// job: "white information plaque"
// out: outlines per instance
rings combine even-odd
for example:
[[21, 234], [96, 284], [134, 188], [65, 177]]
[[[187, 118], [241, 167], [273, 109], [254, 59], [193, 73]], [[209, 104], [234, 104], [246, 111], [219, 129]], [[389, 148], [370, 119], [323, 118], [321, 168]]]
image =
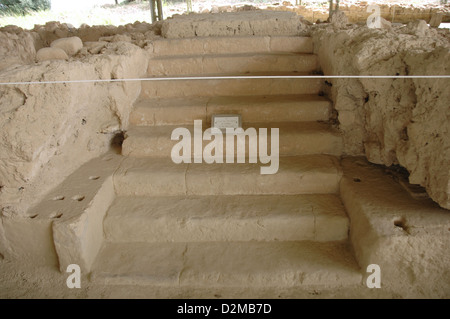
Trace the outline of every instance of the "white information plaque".
[[241, 115], [237, 114], [215, 114], [217, 115], [212, 115], [212, 127], [217, 128], [218, 128], [224, 131], [228, 128], [233, 128], [233, 129], [242, 127], [242, 120]]

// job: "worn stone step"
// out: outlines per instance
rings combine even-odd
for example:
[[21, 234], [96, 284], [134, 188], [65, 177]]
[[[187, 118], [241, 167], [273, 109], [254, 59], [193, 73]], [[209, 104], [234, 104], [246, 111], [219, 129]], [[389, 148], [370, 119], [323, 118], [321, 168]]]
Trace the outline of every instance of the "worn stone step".
[[308, 155], [310, 156], [280, 157], [278, 171], [274, 174], [261, 174], [261, 168], [272, 165], [276, 167], [273, 161], [267, 164], [257, 163], [228, 163], [218, 164], [194, 163], [188, 164], [184, 163], [176, 164], [169, 158], [135, 158], [131, 157], [125, 158], [116, 172], [114, 178], [116, 194], [120, 196], [145, 196], [182, 195], [230, 195], [317, 194], [338, 193], [338, 185], [342, 175], [338, 159], [329, 155]]
[[147, 285], [163, 287], [202, 287], [206, 288], [227, 287], [287, 287], [324, 286], [328, 288], [361, 285], [362, 275], [346, 243], [290, 242], [212, 242], [190, 243], [106, 243], [98, 256], [90, 279], [95, 283], [118, 285]]
[[193, 55], [224, 54], [257, 53], [282, 52], [303, 53], [313, 53], [313, 43], [312, 38], [308, 37], [292, 36], [238, 36], [236, 37], [199, 37], [170, 39], [160, 38], [152, 41], [152, 45], [149, 50], [155, 56], [170, 56]]
[[316, 55], [310, 54], [286, 53], [244, 53], [240, 54], [223, 54], [205, 55], [158, 57], [150, 59], [147, 73], [152, 76], [165, 76], [198, 74], [237, 73], [272, 72], [304, 72], [308, 73], [317, 70], [318, 63]]
[[[248, 123], [243, 126], [244, 130], [248, 128], [254, 128], [256, 133], [255, 145], [258, 149], [258, 144], [262, 137], [260, 131], [261, 128], [267, 128], [267, 137], [266, 141], [267, 149], [271, 150], [271, 139], [273, 128], [279, 128], [279, 156], [290, 156], [316, 154], [342, 155], [342, 140], [340, 132], [330, 127], [326, 123], [310, 122], [286, 122], [284, 123]], [[132, 127], [127, 131], [125, 139], [122, 146], [122, 154], [126, 156], [145, 157], [143, 156], [162, 157], [170, 157], [173, 146], [181, 141], [177, 140], [171, 140], [171, 133], [180, 126], [170, 126], [148, 126]], [[184, 126], [190, 131], [191, 149], [194, 147], [194, 125]], [[246, 137], [245, 147], [246, 147], [244, 156], [253, 158], [248, 150], [250, 142]], [[238, 153], [237, 142], [235, 138], [232, 156], [236, 157]], [[227, 138], [223, 133], [223, 154], [226, 154]], [[202, 123], [201, 132], [202, 132], [211, 126], [205, 123]], [[211, 141], [207, 140], [201, 140], [204, 149]]]
[[198, 196], [118, 197], [112, 205], [104, 221], [104, 232], [107, 241], [114, 242], [189, 242], [212, 241], [249, 241], [253, 240], [274, 241], [298, 241], [302, 240], [321, 241], [337, 241], [347, 239], [349, 223], [344, 209], [338, 196], [329, 194], [298, 195]]
[[301, 20], [297, 14], [293, 12], [264, 10], [253, 12], [246, 11], [205, 15], [179, 15], [170, 19], [162, 20], [161, 35], [165, 38], [182, 38], [205, 37], [214, 37], [225, 36], [229, 37], [242, 36], [265, 36], [269, 35], [284, 36], [295, 36], [308, 34], [308, 26]]
[[316, 95], [306, 95], [262, 96], [227, 96], [196, 98], [146, 99], [138, 102], [134, 108], [130, 115], [130, 124], [139, 126], [144, 125], [192, 125], [194, 120], [201, 119], [204, 123], [210, 122], [213, 114], [240, 114], [244, 123], [247, 122], [287, 122], [326, 121], [330, 118], [331, 104], [329, 100], [323, 97]]
[[205, 75], [190, 75], [190, 79], [178, 79], [150, 80], [142, 81], [141, 99], [152, 98], [179, 98], [202, 97], [233, 96], [246, 96], [308, 94], [318, 95], [322, 88], [323, 80], [318, 78], [255, 78], [251, 76], [306, 76], [306, 73], [289, 73], [283, 72], [269, 73], [238, 74], [212, 74], [207, 76], [227, 77], [232, 76], [243, 76], [248, 78], [203, 79], [205, 78], [195, 79], [191, 77], [201, 77]]

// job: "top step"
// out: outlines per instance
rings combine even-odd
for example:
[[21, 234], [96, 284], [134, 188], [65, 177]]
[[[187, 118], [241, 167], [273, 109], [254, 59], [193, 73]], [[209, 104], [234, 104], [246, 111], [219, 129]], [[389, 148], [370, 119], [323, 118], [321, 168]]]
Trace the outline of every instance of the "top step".
[[229, 54], [260, 53], [302, 53], [309, 54], [313, 53], [313, 42], [310, 37], [290, 36], [244, 36], [240, 37], [201, 37], [174, 39], [159, 39], [152, 42], [153, 47], [152, 52], [155, 56], [171, 56], [194, 55]]
[[180, 15], [163, 21], [161, 31], [163, 38], [189, 38], [198, 36], [205, 37], [211, 37], [226, 36], [230, 37], [237, 36], [267, 36], [271, 35], [296, 36], [302, 35], [308, 32], [307, 26], [296, 13], [292, 12], [273, 11], [265, 10], [259, 10], [255, 11], [247, 11], [231, 13], [226, 13], [210, 14], [206, 15], [200, 14]]

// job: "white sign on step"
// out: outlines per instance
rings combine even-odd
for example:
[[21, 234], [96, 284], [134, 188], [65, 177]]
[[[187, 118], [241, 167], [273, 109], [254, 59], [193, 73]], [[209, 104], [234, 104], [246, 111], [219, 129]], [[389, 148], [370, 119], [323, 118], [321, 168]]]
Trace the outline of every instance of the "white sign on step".
[[242, 126], [242, 122], [241, 115], [235, 114], [217, 114], [212, 116], [212, 127], [220, 129], [224, 131], [228, 128], [236, 129], [237, 128], [241, 128]]

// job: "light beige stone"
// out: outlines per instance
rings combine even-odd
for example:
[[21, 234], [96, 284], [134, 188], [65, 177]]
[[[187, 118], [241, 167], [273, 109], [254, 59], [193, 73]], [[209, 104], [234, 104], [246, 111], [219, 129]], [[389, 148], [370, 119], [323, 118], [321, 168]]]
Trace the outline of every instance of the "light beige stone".
[[218, 74], [222, 73], [237, 74], [263, 72], [292, 72], [307, 73], [317, 70], [317, 59], [315, 55], [287, 54], [289, 53], [277, 54], [273, 53], [267, 54], [251, 54], [207, 55], [188, 57], [163, 57], [151, 59], [149, 62], [148, 74], [152, 76], [165, 76], [201, 74]]
[[176, 164], [167, 159], [149, 158], [127, 158], [117, 172], [114, 179], [117, 194], [121, 196], [170, 195], [213, 195], [218, 194], [223, 195], [288, 194], [337, 193], [341, 173], [335, 157], [324, 155], [313, 155], [301, 157], [281, 157], [277, 174], [269, 175], [260, 175], [260, 163], [252, 164]]
[[[320, 79], [271, 79], [246, 78], [242, 79], [208, 79], [184, 80], [182, 79], [174, 81], [144, 81], [142, 85], [141, 99], [150, 98], [166, 98], [183, 97], [187, 98], [194, 97], [233, 96], [273, 95], [292, 94], [317, 94], [321, 89], [322, 83]], [[271, 75], [282, 75], [286, 76], [293, 75], [293, 76], [300, 75], [299, 73], [277, 73]], [[252, 74], [246, 74], [245, 76]]]
[[334, 195], [244, 196], [172, 196], [150, 197], [118, 197], [109, 211], [104, 223], [105, 238], [109, 242], [189, 242], [222, 241], [298, 241], [302, 240], [321, 241], [337, 241], [346, 239], [348, 231], [348, 219], [338, 197]]
[[210, 123], [212, 115], [224, 113], [241, 114], [244, 122], [264, 122], [269, 123], [276, 119], [276, 122], [287, 122], [296, 121], [300, 122], [315, 121], [326, 121], [329, 119], [331, 108], [330, 102], [325, 98], [314, 95], [299, 95], [275, 96], [249, 96], [192, 98], [150, 99], [139, 101], [130, 115], [130, 124], [139, 126], [166, 125], [192, 125], [195, 120], [201, 120], [205, 123]]
[[444, 15], [443, 13], [439, 12], [440, 13], [436, 13], [432, 14], [429, 24], [429, 26], [434, 28], [438, 28], [442, 22]]
[[312, 40], [310, 37], [284, 36], [241, 36], [239, 37], [205, 37], [166, 39], [156, 39], [152, 41], [152, 53], [158, 56], [200, 55], [203, 54], [221, 54], [260, 53], [278, 52], [299, 53], [312, 53]]
[[337, 11], [333, 13], [330, 18], [330, 23], [337, 28], [341, 28], [346, 27], [346, 26], [348, 23], [348, 19], [346, 15], [343, 11]]
[[35, 33], [25, 32], [17, 29], [18, 33], [13, 33], [5, 32], [9, 29], [4, 30], [3, 27], [4, 32], [0, 31], [0, 41], [2, 44], [0, 47], [0, 71], [7, 68], [17, 65], [22, 65], [31, 63], [35, 61], [36, 56], [35, 37]]
[[[140, 92], [140, 83], [129, 82], [109, 84], [86, 83], [42, 85], [19, 85], [1, 86], [0, 91], [0, 103], [2, 107], [0, 118], [3, 139], [0, 145], [0, 185], [4, 186], [0, 195], [1, 207], [10, 207], [12, 214], [25, 215], [28, 208], [41, 200], [43, 196], [84, 163], [108, 151], [115, 132], [106, 132], [104, 128], [114, 122], [126, 127], [132, 104]], [[56, 61], [50, 64], [41, 63], [25, 68], [17, 68], [1, 75], [1, 82], [19, 82], [40, 79], [61, 81], [86, 79], [111, 78], [111, 73], [118, 78], [135, 78], [144, 73], [148, 59], [144, 51], [130, 44], [111, 44], [111, 49], [124, 55], [114, 54], [103, 57], [93, 57], [82, 63], [78, 61], [64, 62]], [[126, 48], [116, 51], [118, 45]], [[127, 67], [120, 67], [121, 63]]]
[[51, 43], [51, 47], [54, 48], [59, 48], [63, 50], [68, 54], [66, 55], [72, 56], [76, 54], [80, 51], [83, 46], [82, 40], [78, 37], [73, 36], [75, 37], [63, 38], [62, 38], [55, 40]]
[[110, 244], [105, 246], [100, 255], [93, 272], [93, 280], [99, 283], [115, 285], [144, 285], [172, 287], [207, 287], [211, 289], [215, 287], [276, 287], [325, 286], [329, 287], [356, 286], [361, 285], [361, 276], [355, 263], [344, 244], [326, 244], [306, 242], [274, 242], [270, 243], [258, 242], [220, 242], [218, 243], [190, 243], [150, 244], [146, 243], [132, 244]]
[[[196, 15], [188, 15], [178, 16], [164, 21], [162, 25], [162, 36], [166, 38], [188, 38], [198, 36], [226, 36], [273, 35], [294, 36], [306, 33], [306, 27], [297, 16], [294, 12], [261, 11], [256, 15], [251, 12], [242, 11], [234, 13], [219, 13], [204, 17]], [[212, 12], [216, 12], [213, 6]]]
[[65, 51], [59, 48], [54, 47], [51, 47], [47, 48], [42, 48], [37, 52], [36, 56], [36, 60], [39, 62], [51, 60], [68, 60], [69, 57]]
[[340, 187], [342, 199], [351, 220], [350, 236], [355, 251], [355, 255], [362, 269], [366, 268], [369, 264], [378, 264], [381, 269], [381, 288], [401, 292], [404, 296], [413, 298], [420, 292], [429, 295], [445, 298], [448, 294], [450, 283], [450, 275], [447, 266], [450, 262], [447, 250], [450, 243], [449, 227], [450, 223], [450, 216], [447, 210], [438, 207], [429, 199], [415, 199], [397, 182], [393, 180], [391, 176], [386, 175], [383, 169], [370, 164], [363, 158], [357, 159], [344, 159], [343, 164], [344, 175]]
[[[409, 170], [411, 183], [424, 186], [432, 198], [444, 208], [449, 208], [449, 177], [448, 170], [441, 167], [449, 167], [447, 152], [447, 125], [448, 106], [444, 102], [448, 100], [445, 79], [425, 79], [403, 80], [379, 79], [333, 79], [330, 83], [329, 93], [339, 113], [346, 111], [353, 112], [353, 116], [345, 114], [343, 124], [354, 116], [353, 125], [342, 125], [345, 153], [359, 155], [364, 154], [374, 163], [389, 165], [399, 164]], [[391, 31], [371, 30], [355, 27], [350, 30], [342, 30], [337, 32], [331, 28], [317, 29], [317, 33], [313, 33], [315, 49], [319, 56], [324, 73], [332, 75], [448, 75], [449, 48], [448, 39], [438, 35], [436, 30], [429, 29], [424, 21], [417, 21], [407, 26], [394, 26]], [[416, 32], [423, 35], [417, 37]]]
[[[312, 122], [296, 123], [290, 122], [273, 124], [265, 123], [247, 123], [243, 125], [243, 129], [251, 128], [255, 128], [258, 135], [259, 128], [267, 128], [267, 146], [270, 151], [272, 128], [279, 128], [279, 156], [293, 156], [300, 155], [321, 154], [340, 155], [342, 152], [342, 141], [339, 132], [329, 128], [326, 124]], [[179, 126], [175, 125], [173, 126], [131, 127], [127, 132], [127, 136], [123, 144], [122, 154], [126, 156], [142, 157], [146, 156], [170, 158], [172, 149], [178, 141], [171, 140], [171, 134]], [[194, 140], [193, 125], [191, 124], [185, 127], [191, 132], [191, 145], [194, 145]], [[223, 140], [223, 154], [226, 154], [226, 139], [224, 135]], [[237, 143], [235, 140], [233, 156], [237, 155]], [[203, 148], [210, 143], [210, 141], [202, 140]], [[248, 148], [248, 142], [246, 142], [246, 147], [245, 156], [249, 157]], [[203, 122], [202, 132], [209, 127]]]

